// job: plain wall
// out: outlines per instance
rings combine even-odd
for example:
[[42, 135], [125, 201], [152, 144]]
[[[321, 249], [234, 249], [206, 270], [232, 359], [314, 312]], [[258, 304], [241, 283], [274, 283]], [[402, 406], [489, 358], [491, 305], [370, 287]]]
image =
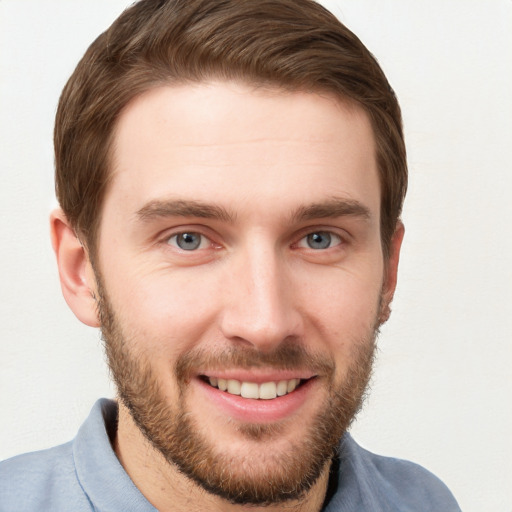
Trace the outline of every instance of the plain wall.
[[[375, 452], [413, 460], [429, 468], [448, 484], [465, 512], [512, 511], [512, 69], [512, 4], [511, 0], [475, 1], [338, 0], [323, 2], [364, 41], [381, 63], [402, 104], [409, 157], [410, 187], [404, 213], [406, 232], [393, 315], [380, 336], [380, 351], [370, 398], [352, 431], [359, 443]], [[97, 397], [115, 395], [108, 376], [98, 332], [79, 324], [62, 299], [48, 233], [48, 213], [55, 204], [53, 189], [52, 129], [57, 100], [64, 83], [90, 42], [127, 6], [129, 0], [0, 0], [0, 323], [0, 459], [22, 452], [48, 447], [71, 439]]]

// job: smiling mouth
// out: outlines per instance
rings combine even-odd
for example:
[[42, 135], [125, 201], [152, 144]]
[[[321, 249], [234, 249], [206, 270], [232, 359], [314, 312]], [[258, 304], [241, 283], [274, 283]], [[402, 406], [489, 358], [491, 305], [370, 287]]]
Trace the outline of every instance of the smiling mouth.
[[227, 393], [249, 399], [254, 399], [271, 400], [291, 393], [309, 379], [300, 379], [296, 378], [287, 380], [282, 380], [276, 382], [272, 381], [260, 383], [251, 382], [232, 379], [225, 379], [213, 377], [202, 376], [202, 379], [211, 386]]

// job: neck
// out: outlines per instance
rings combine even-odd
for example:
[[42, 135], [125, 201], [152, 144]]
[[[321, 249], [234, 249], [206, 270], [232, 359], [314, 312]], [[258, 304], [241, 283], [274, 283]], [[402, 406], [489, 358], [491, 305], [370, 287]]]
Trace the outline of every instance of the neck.
[[300, 501], [291, 501], [275, 505], [261, 507], [250, 505], [237, 505], [204, 491], [201, 487], [179, 471], [176, 466], [167, 462], [158, 450], [154, 448], [144, 436], [136, 425], [127, 409], [120, 402], [119, 411], [118, 431], [114, 443], [114, 449], [119, 460], [125, 470], [138, 489], [159, 512], [192, 512], [208, 510], [214, 512], [241, 512], [247, 510], [254, 512], [264, 511], [269, 512], [279, 511], [300, 512], [316, 512], [320, 511], [325, 498], [329, 476], [329, 463], [326, 467], [318, 480]]

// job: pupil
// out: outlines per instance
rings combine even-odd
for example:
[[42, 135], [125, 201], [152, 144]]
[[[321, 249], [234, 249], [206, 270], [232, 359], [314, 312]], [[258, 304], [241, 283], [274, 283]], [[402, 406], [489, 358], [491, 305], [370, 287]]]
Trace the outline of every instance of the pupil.
[[177, 236], [177, 243], [180, 248], [184, 250], [193, 250], [199, 247], [200, 243], [200, 236], [194, 233], [184, 233]]
[[331, 242], [331, 237], [329, 233], [319, 232], [320, 233], [315, 233], [308, 235], [308, 244], [311, 248], [316, 249], [324, 249], [329, 247]]

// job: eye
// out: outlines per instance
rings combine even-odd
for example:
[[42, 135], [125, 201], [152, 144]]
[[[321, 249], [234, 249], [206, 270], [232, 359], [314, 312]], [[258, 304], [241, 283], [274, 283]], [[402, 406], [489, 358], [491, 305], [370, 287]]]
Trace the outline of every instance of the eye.
[[198, 249], [202, 249], [208, 246], [210, 242], [205, 236], [199, 233], [193, 232], [184, 232], [173, 235], [169, 238], [167, 242], [170, 245], [177, 247], [182, 250], [187, 251], [193, 251]]
[[342, 239], [337, 235], [333, 233], [325, 231], [317, 231], [309, 234], [301, 239], [298, 244], [299, 247], [311, 249], [316, 250], [321, 250], [328, 249], [332, 247], [336, 246], [342, 243]]

